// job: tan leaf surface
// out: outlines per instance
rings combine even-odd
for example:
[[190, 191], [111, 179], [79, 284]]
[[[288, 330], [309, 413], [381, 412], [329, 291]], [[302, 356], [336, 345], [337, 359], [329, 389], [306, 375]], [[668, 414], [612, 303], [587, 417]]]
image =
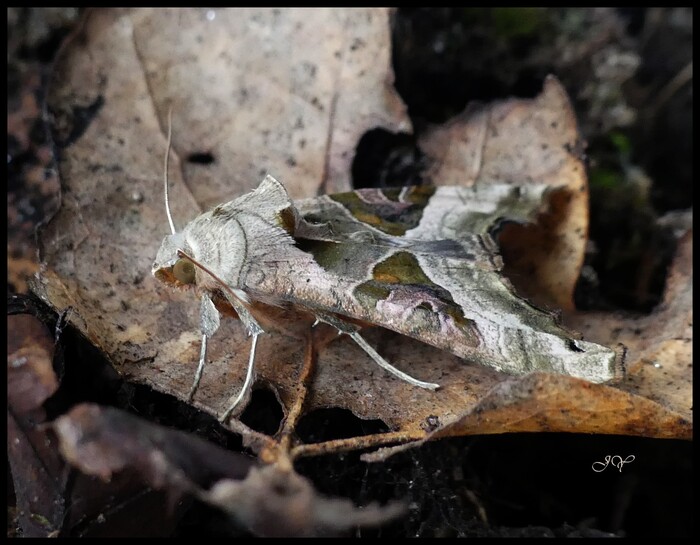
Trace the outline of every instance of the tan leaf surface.
[[[650, 315], [639, 317], [599, 313], [581, 313], [573, 317], [571, 323], [592, 340], [609, 345], [621, 343], [627, 348], [627, 377], [618, 387], [623, 391], [652, 400], [668, 411], [672, 411], [687, 421], [692, 422], [692, 291], [692, 231], [688, 231], [680, 240], [675, 258], [669, 272], [663, 301]], [[690, 427], [687, 431], [676, 436], [690, 438]]]
[[[107, 355], [122, 375], [184, 400], [191, 386], [199, 353], [198, 303], [191, 294], [175, 293], [156, 282], [149, 271], [157, 249], [168, 229], [162, 203], [162, 170], [167, 112], [172, 105], [175, 158], [171, 162], [173, 214], [178, 228], [204, 208], [252, 189], [267, 170], [279, 176], [295, 197], [348, 188], [349, 164], [360, 134], [378, 125], [397, 130], [407, 128], [404, 110], [391, 88], [388, 11], [372, 10], [215, 10], [213, 21], [206, 11], [94, 11], [58, 61], [49, 103], [55, 115], [54, 132], [60, 146], [63, 206], [42, 235], [42, 274], [37, 290], [55, 308], [75, 307], [74, 324]], [[691, 424], [674, 411], [617, 387], [594, 385], [566, 377], [536, 375], [519, 379], [467, 362], [413, 340], [376, 329], [365, 336], [388, 360], [419, 378], [435, 380], [445, 387], [437, 392], [422, 391], [387, 375], [346, 338], [322, 346], [319, 332], [300, 331], [296, 339], [277, 334], [264, 335], [258, 345], [257, 385], [273, 388], [284, 407], [286, 421], [274, 439], [254, 432], [235, 419], [228, 423], [266, 460], [426, 439], [430, 434], [491, 433], [518, 430], [558, 430], [688, 437]], [[449, 184], [510, 180], [515, 183], [544, 182], [567, 187], [547, 228], [553, 232], [546, 260], [526, 247], [523, 253], [537, 256], [525, 274], [563, 308], [571, 307], [571, 290], [580, 265], [587, 227], [587, 194], [581, 161], [570, 153], [578, 138], [567, 97], [556, 81], [549, 79], [542, 94], [532, 101], [505, 101], [438, 129], [422, 143], [435, 162], [434, 182]], [[250, 345], [239, 322], [225, 319], [210, 344], [207, 366], [193, 406], [220, 416], [242, 385]], [[393, 432], [311, 445], [296, 445], [292, 432], [300, 414], [324, 407], [345, 407], [361, 418], [382, 419]], [[207, 165], [186, 160], [194, 154], [210, 154], [214, 161]], [[442, 141], [449, 156], [436, 155]]]
[[524, 228], [512, 226], [500, 235], [507, 275], [524, 295], [541, 303], [568, 310], [573, 309], [573, 293], [583, 260], [588, 230], [588, 188], [583, 163], [576, 151], [582, 149], [573, 110], [564, 89], [554, 77], [545, 80], [543, 92], [533, 100], [513, 99], [479, 108], [471, 107], [464, 113], [441, 126], [435, 127], [421, 138], [420, 146], [435, 162], [429, 178], [434, 185], [461, 185], [486, 184], [497, 181], [520, 185], [538, 182], [565, 189], [557, 195], [552, 212], [535, 225]]

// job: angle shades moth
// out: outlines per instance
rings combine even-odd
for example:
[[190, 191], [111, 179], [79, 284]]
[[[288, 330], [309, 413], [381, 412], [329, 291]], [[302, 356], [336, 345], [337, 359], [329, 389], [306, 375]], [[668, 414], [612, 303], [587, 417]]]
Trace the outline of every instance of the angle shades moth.
[[360, 334], [361, 324], [384, 327], [453, 353], [460, 357], [513, 375], [539, 371], [565, 374], [600, 383], [617, 377], [616, 351], [603, 346], [574, 338], [558, 324], [554, 314], [539, 309], [517, 295], [501, 273], [502, 262], [489, 230], [500, 222], [504, 204], [510, 204], [508, 221], [526, 222], [540, 209], [550, 187], [542, 185], [515, 186], [501, 183], [470, 187], [424, 186], [384, 189], [364, 189], [292, 202], [282, 184], [269, 175], [253, 191], [199, 215], [178, 232], [168, 209], [166, 156], [166, 205], [171, 233], [164, 238], [151, 271], [157, 279], [177, 287], [195, 287], [200, 296], [200, 325], [202, 340], [199, 363], [189, 397], [193, 397], [205, 366], [207, 341], [219, 328], [221, 310], [240, 318], [252, 339], [246, 378], [235, 400], [221, 418], [224, 422], [248, 395], [254, 380], [255, 350], [267, 315], [275, 308], [291, 308], [350, 337], [382, 368], [417, 387], [435, 390], [440, 384], [416, 378], [388, 363]]

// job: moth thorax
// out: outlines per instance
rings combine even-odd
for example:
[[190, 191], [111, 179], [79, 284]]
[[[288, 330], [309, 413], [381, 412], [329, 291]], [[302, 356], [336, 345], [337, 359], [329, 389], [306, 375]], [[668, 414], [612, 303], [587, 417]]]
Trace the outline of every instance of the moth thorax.
[[[238, 221], [229, 218], [227, 222], [217, 218], [212, 219], [210, 213], [201, 216], [188, 225], [186, 236], [187, 244], [191, 249], [193, 257], [224, 283], [233, 288], [238, 287], [240, 277], [249, 251], [246, 245], [246, 237]], [[198, 284], [204, 288], [212, 282], [215, 287], [219, 287], [217, 281], [203, 271], [198, 271]]]

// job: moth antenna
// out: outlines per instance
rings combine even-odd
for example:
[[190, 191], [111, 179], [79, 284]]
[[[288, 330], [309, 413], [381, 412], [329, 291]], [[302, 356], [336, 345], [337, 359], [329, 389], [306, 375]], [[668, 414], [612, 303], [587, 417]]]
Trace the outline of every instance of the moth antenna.
[[172, 106], [168, 110], [168, 131], [166, 151], [164, 163], [164, 192], [166, 212], [172, 234], [176, 234], [176, 229], [173, 221], [169, 204], [168, 172], [169, 156], [171, 147], [172, 127], [171, 117], [172, 111]]

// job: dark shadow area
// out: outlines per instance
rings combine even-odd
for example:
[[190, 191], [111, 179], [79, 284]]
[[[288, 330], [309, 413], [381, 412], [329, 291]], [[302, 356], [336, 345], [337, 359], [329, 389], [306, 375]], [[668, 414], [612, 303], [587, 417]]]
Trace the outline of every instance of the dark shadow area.
[[426, 158], [419, 149], [413, 136], [405, 133], [394, 133], [378, 128], [366, 132], [359, 141], [356, 150], [351, 169], [353, 184], [354, 188], [378, 188], [422, 185], [422, 172], [427, 165]]
[[269, 436], [274, 436], [279, 429], [284, 415], [282, 408], [274, 392], [266, 388], [258, 388], [253, 390], [251, 399], [241, 416], [239, 420], [252, 429]]
[[302, 416], [296, 427], [297, 436], [305, 443], [314, 443], [374, 434], [383, 433], [390, 431], [386, 424], [380, 420], [362, 420], [346, 409], [330, 408], [328, 409], [318, 409]]
[[[416, 449], [397, 454], [384, 463], [362, 464], [357, 453], [298, 460], [296, 468], [312, 479], [319, 490], [327, 494], [350, 496], [359, 504], [400, 499], [409, 505], [409, 515], [404, 519], [378, 530], [362, 530], [362, 537], [414, 536], [419, 537], [575, 537], [601, 537], [610, 534], [632, 537], [692, 536], [692, 483], [687, 477], [692, 471], [692, 444], [684, 441], [647, 439], [634, 437], [563, 434], [508, 434], [448, 439], [426, 444]], [[606, 456], [617, 456], [630, 461], [619, 467], [605, 464]], [[485, 514], [488, 524], [483, 521], [480, 514]]]

